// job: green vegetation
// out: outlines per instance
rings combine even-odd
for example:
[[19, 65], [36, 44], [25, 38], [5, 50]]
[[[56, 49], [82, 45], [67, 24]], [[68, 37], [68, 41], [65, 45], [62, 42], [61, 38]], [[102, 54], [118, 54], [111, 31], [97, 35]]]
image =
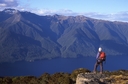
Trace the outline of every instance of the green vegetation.
[[77, 76], [77, 74], [82, 73], [91, 72], [89, 70], [82, 68], [75, 70], [70, 74], [71, 73], [61, 73], [63, 72], [53, 74], [45, 73], [39, 77], [31, 76], [27, 76], [13, 77], [0, 77], [0, 84], [73, 84], [77, 81], [75, 80]]
[[[80, 73], [91, 73], [91, 71], [87, 69], [81, 68], [75, 70], [71, 73], [64, 73], [62, 72], [53, 74], [45, 73], [40, 76], [40, 77], [31, 76], [27, 76], [11, 77], [0, 77], [0, 84], [75, 84], [77, 75]], [[117, 70], [119, 71], [108, 72], [110, 71], [105, 71], [104, 74], [106, 74], [106, 80], [108, 81], [112, 81], [112, 84], [127, 84], [128, 80], [128, 70]]]

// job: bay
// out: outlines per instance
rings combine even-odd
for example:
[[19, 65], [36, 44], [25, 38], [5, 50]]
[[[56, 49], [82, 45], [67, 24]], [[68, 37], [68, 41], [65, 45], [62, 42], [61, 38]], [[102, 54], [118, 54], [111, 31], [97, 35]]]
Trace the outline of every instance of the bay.
[[[79, 57], [77, 58], [59, 58], [47, 60], [42, 60], [31, 62], [25, 62], [21, 61], [23, 62], [7, 63], [1, 63], [0, 66], [0, 76], [35, 76], [39, 77], [40, 76], [44, 73], [55, 74], [53, 73], [61, 72], [68, 73], [72, 73], [73, 70], [75, 70], [79, 68], [85, 68], [91, 70], [92, 72], [94, 67], [95, 61], [96, 63], [95, 57]], [[118, 70], [123, 69], [127, 70], [128, 68], [128, 63], [127, 59], [128, 61], [128, 56], [107, 56], [107, 59], [105, 63], [104, 64], [104, 70], [107, 71], [114, 71]], [[99, 66], [98, 69], [99, 71]]]

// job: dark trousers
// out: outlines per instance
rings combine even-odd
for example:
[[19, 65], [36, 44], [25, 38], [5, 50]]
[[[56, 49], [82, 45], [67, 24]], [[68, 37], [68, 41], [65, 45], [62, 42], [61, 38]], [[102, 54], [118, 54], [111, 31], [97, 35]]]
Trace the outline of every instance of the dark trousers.
[[100, 71], [102, 74], [103, 70], [103, 61], [101, 60], [97, 60], [94, 66], [94, 72], [98, 71], [97, 70], [97, 68], [100, 64]]

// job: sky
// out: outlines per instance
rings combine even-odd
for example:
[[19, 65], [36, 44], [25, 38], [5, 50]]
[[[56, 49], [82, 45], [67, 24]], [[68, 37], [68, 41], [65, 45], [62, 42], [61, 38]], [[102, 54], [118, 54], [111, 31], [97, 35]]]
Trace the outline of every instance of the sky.
[[39, 15], [52, 15], [56, 14], [60, 15], [71, 16], [83, 15], [87, 17], [98, 19], [108, 20], [113, 21], [119, 21], [128, 22], [128, 0], [0, 0], [0, 10], [4, 10], [6, 8], [13, 8], [22, 11], [27, 11], [38, 14]]

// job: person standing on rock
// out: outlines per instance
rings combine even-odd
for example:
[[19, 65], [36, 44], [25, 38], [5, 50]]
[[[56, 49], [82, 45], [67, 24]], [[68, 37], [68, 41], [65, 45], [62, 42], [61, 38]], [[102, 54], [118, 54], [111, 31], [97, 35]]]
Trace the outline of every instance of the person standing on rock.
[[100, 72], [102, 75], [103, 71], [103, 63], [106, 59], [106, 55], [105, 52], [103, 52], [101, 47], [99, 47], [98, 52], [96, 58], [96, 62], [94, 66], [94, 73], [96, 73], [98, 65], [100, 65]]

